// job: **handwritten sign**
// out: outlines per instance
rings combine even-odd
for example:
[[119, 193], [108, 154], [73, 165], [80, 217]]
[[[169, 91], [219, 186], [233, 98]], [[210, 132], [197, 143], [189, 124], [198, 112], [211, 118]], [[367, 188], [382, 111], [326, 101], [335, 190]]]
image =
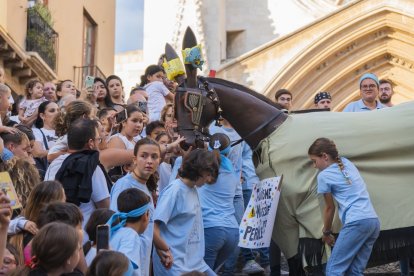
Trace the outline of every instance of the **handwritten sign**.
[[17, 209], [22, 207], [21, 203], [20, 203], [16, 192], [13, 185], [12, 181], [8, 172], [1, 172], [0, 175], [0, 189], [3, 193], [9, 197], [11, 206], [12, 206], [12, 209]]
[[256, 248], [269, 247], [278, 204], [280, 196], [280, 186], [282, 181], [282, 177], [271, 177], [263, 180], [254, 187], [251, 197], [246, 209], [239, 228], [239, 247], [250, 248], [254, 249]]

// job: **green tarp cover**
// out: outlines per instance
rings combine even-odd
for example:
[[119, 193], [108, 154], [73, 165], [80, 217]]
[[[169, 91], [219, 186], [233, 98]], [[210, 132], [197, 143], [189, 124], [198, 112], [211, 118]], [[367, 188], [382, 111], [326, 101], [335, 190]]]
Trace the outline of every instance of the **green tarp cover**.
[[[351, 113], [321, 112], [292, 115], [277, 129], [258, 146], [260, 162], [256, 170], [260, 179], [283, 175], [281, 195], [278, 207], [273, 237], [288, 259], [296, 254], [298, 247], [298, 238], [321, 238], [323, 225], [322, 216], [323, 197], [317, 195], [316, 171], [307, 155], [308, 148], [318, 137], [326, 137], [334, 140], [341, 156], [348, 158], [357, 166], [367, 185], [372, 202], [381, 222], [381, 230], [386, 230], [405, 227], [414, 226], [414, 102], [408, 102], [394, 107], [368, 112]], [[341, 229], [338, 220], [335, 225], [336, 230]]]

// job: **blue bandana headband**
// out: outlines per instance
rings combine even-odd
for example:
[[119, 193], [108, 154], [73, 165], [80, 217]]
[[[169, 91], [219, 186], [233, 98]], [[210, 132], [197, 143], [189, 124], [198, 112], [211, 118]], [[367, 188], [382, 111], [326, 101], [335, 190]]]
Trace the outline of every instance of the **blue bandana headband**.
[[[226, 171], [233, 172], [234, 172], [234, 170], [233, 165], [231, 161], [226, 155], [230, 152], [231, 148], [230, 144], [228, 147], [220, 151], [220, 155], [221, 159], [220, 167]], [[210, 146], [208, 147], [209, 151], [213, 151], [214, 149], [213, 150]]]
[[137, 265], [130, 260], [129, 259], [128, 269], [124, 274], [123, 276], [133, 276], [134, 274], [134, 270], [137, 269], [138, 269], [138, 265]]
[[[114, 232], [125, 226], [127, 218], [136, 218], [145, 214], [147, 210], [148, 210], [151, 203], [152, 202], [150, 202], [140, 207], [127, 213], [122, 212], [118, 212], [112, 215], [110, 219], [109, 219], [107, 223], [110, 227], [110, 235], [112, 236]], [[112, 226], [113, 223], [118, 220], [119, 218], [119, 223], [114, 226]]]

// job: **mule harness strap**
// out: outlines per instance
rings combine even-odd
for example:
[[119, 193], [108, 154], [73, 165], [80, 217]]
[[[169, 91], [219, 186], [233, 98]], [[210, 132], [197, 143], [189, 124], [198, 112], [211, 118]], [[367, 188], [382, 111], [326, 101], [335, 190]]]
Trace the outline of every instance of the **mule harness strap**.
[[273, 121], [277, 119], [281, 114], [285, 114], [282, 112], [275, 114], [271, 119], [265, 122], [260, 125], [255, 129], [254, 130], [243, 137], [235, 142], [231, 144], [231, 147], [233, 147], [241, 143], [242, 141], [256, 133], [263, 128], [269, 124]]

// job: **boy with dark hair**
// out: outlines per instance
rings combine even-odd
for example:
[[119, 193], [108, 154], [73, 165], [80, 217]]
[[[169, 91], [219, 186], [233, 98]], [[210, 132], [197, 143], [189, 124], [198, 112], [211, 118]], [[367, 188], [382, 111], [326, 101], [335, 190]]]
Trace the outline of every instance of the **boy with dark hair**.
[[[204, 228], [200, 202], [198, 195], [197, 189], [206, 183], [210, 184], [215, 183], [218, 175], [219, 163], [215, 154], [206, 150], [196, 149], [188, 154], [183, 160], [183, 164], [179, 172], [179, 177], [167, 186], [162, 192], [158, 200], [154, 215], [154, 235], [159, 235], [167, 244], [159, 245], [154, 252], [153, 257], [154, 275], [180, 275], [186, 272], [194, 270], [204, 272], [207, 276], [216, 275], [212, 269], [208, 266], [204, 260], [205, 247]], [[174, 257], [174, 261], [170, 260], [167, 256], [167, 252]]]
[[292, 94], [289, 90], [285, 89], [280, 89], [276, 92], [275, 97], [275, 102], [283, 106], [284, 109], [289, 110], [290, 110], [292, 106], [292, 102], [293, 98]]
[[140, 254], [142, 243], [140, 235], [145, 231], [149, 223], [149, 208], [151, 203], [148, 195], [144, 192], [136, 188], [129, 188], [120, 193], [117, 200], [118, 208], [119, 212], [114, 214], [108, 222], [111, 228], [111, 234], [110, 245], [113, 250], [120, 252], [127, 256], [131, 262], [136, 274], [141, 276], [142, 267]]
[[146, 133], [146, 136], [154, 140], [155, 140], [156, 136], [162, 132], [166, 132], [165, 126], [164, 123], [158, 120], [154, 121], [153, 121], [147, 125], [145, 129]]

